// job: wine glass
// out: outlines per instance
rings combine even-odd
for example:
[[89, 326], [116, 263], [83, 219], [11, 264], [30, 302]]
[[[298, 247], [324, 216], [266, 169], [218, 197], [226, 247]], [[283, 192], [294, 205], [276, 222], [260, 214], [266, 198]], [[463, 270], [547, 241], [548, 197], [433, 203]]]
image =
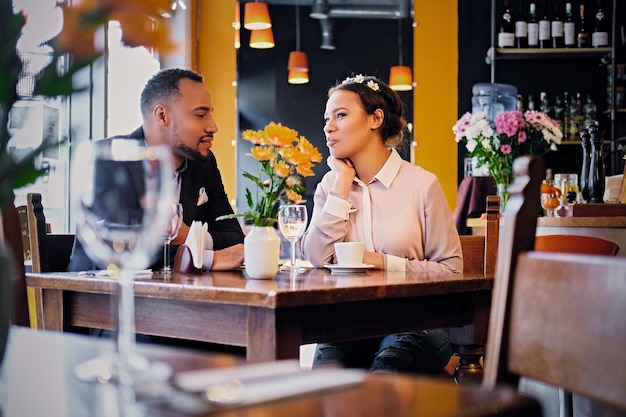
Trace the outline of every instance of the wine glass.
[[289, 267], [282, 268], [285, 269], [297, 272], [302, 272], [306, 269], [296, 266], [296, 243], [305, 231], [308, 219], [307, 207], [303, 205], [290, 204], [292, 205], [284, 205], [280, 207], [278, 215], [278, 221], [280, 230], [282, 234], [290, 243], [290, 259], [291, 261]]
[[173, 271], [170, 262], [171, 256], [170, 258], [171, 241], [177, 237], [183, 221], [183, 208], [181, 203], [173, 203], [171, 206], [171, 215], [170, 220], [164, 240], [164, 265], [160, 272], [167, 274], [171, 274]]
[[117, 348], [115, 353], [103, 355], [77, 366], [75, 372], [80, 379], [106, 382], [111, 380], [123, 385], [133, 385], [143, 382], [167, 379], [171, 374], [171, 368], [165, 363], [151, 361], [136, 353], [133, 281], [133, 271], [148, 267], [158, 253], [164, 233], [171, 218], [171, 205], [174, 201], [173, 163], [171, 149], [166, 146], [146, 147], [145, 142], [123, 138], [112, 138], [103, 140], [83, 142], [79, 145], [73, 158], [73, 190], [76, 224], [76, 234], [89, 258], [101, 267], [105, 267], [113, 274], [117, 273], [118, 290], [117, 317], [118, 325]]

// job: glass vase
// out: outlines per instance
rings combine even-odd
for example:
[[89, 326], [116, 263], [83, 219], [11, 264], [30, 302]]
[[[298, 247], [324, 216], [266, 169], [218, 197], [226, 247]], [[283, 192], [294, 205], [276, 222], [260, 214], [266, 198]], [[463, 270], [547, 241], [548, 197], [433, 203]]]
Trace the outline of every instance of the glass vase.
[[503, 212], [507, 201], [509, 196], [509, 184], [503, 183], [498, 183], [497, 186], [497, 194], [500, 198], [500, 211]]

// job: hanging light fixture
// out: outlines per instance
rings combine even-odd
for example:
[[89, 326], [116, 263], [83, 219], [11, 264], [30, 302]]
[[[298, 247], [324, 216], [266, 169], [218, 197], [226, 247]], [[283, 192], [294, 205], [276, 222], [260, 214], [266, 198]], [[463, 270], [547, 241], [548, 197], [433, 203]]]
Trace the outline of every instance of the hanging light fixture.
[[267, 3], [255, 1], [256, 2], [249, 2], [245, 4], [244, 15], [244, 28], [251, 30], [255, 30], [268, 29], [272, 26]]
[[308, 71], [303, 71], [289, 70], [288, 79], [288, 83], [293, 84], [305, 84], [309, 82], [309, 76]]
[[235, 38], [234, 45], [236, 49], [240, 49], [240, 30], [241, 26], [240, 17], [240, 2], [236, 0], [235, 5], [235, 20], [233, 23], [233, 27], [235, 30]]
[[399, 60], [399, 66], [392, 66], [390, 70], [389, 85], [391, 89], [398, 91], [409, 91], [413, 89], [412, 81], [413, 83], [412, 71], [410, 67], [403, 65], [402, 60], [403, 51], [402, 40], [402, 19], [398, 19], [398, 38]]
[[288, 82], [291, 84], [303, 84], [309, 82], [308, 70], [308, 63], [307, 56], [305, 52], [300, 51], [300, 27], [299, 4], [296, 3], [295, 11], [296, 17], [296, 50], [291, 52], [290, 53], [288, 63], [288, 71], [289, 69]]
[[266, 49], [273, 48], [275, 45], [273, 33], [272, 28], [267, 28], [269, 29], [253, 30], [251, 31], [249, 47], [257, 49]]

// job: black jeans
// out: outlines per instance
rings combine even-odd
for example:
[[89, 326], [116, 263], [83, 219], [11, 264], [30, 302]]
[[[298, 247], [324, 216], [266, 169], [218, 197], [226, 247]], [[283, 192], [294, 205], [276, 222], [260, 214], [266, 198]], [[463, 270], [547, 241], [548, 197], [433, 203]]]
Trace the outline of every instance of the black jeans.
[[395, 334], [382, 337], [334, 343], [321, 343], [317, 345], [313, 363], [313, 368], [325, 365], [339, 365], [350, 368], [364, 368], [373, 371], [384, 371], [409, 373], [432, 374], [440, 373], [453, 355], [452, 347], [449, 341], [447, 330], [441, 329]]

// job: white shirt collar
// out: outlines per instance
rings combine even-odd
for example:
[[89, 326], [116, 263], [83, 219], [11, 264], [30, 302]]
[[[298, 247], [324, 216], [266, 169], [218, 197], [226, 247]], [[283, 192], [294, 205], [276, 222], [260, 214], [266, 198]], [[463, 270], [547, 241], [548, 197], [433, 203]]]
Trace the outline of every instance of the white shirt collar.
[[[379, 181], [387, 188], [389, 188], [394, 179], [397, 175], [401, 166], [403, 160], [396, 150], [392, 148], [389, 157], [383, 166], [374, 176], [370, 182]], [[358, 182], [362, 182], [358, 178], [354, 178]]]

